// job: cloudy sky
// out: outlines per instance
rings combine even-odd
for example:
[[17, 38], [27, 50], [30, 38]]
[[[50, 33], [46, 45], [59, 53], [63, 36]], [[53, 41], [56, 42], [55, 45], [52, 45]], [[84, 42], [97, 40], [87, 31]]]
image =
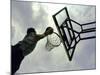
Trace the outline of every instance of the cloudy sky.
[[[34, 27], [36, 30], [38, 34], [42, 34], [45, 31], [46, 27], [50, 26], [54, 28], [54, 31], [58, 33], [52, 17], [52, 15], [53, 15], [57, 12], [64, 7], [67, 7], [69, 12], [70, 18], [82, 24], [83, 23], [92, 22], [90, 21], [95, 21], [95, 6], [76, 5], [64, 4], [45, 3], [28, 2], [12, 1], [12, 6], [11, 21], [12, 19], [11, 28], [11, 41], [12, 45], [15, 45], [18, 41], [22, 40], [26, 33], [27, 28], [32, 27]], [[42, 72], [59, 71], [75, 70], [86, 69], [94, 69], [95, 67], [95, 48], [96, 50], [95, 44], [95, 40], [97, 39], [92, 39], [81, 41], [77, 44], [74, 55], [73, 59], [71, 62], [69, 61], [65, 52], [65, 50], [62, 44], [59, 47], [55, 48], [51, 51], [47, 51], [45, 47], [46, 41], [47, 38], [43, 38], [45, 39], [40, 40], [37, 45], [33, 52], [27, 56], [25, 58], [22, 62], [22, 63], [19, 70], [18, 69], [17, 73], [27, 73]]]

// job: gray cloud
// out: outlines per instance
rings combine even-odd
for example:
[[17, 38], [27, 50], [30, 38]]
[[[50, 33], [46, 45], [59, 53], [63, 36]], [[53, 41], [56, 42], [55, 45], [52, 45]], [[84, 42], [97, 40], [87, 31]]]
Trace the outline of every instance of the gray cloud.
[[[15, 21], [18, 25], [17, 25], [14, 23], [12, 23], [13, 26], [13, 30], [14, 28], [16, 32], [18, 26], [19, 26], [21, 30], [20, 33], [20, 34], [24, 34], [25, 36], [27, 28], [33, 27], [34, 28], [38, 31], [38, 32], [43, 33], [46, 28], [48, 24], [48, 19], [47, 21], [48, 15], [44, 9], [41, 4], [40, 5], [39, 3], [37, 8], [39, 8], [39, 12], [38, 10], [39, 14], [34, 10], [32, 10], [32, 5], [35, 5], [31, 3], [33, 2], [21, 2], [17, 1], [19, 2], [13, 1], [12, 4], [12, 19], [13, 21], [11, 22]], [[19, 39], [20, 40], [23, 38]], [[22, 37], [21, 35], [20, 37]], [[18, 41], [17, 39], [16, 41]], [[15, 34], [16, 36], [16, 33]]]

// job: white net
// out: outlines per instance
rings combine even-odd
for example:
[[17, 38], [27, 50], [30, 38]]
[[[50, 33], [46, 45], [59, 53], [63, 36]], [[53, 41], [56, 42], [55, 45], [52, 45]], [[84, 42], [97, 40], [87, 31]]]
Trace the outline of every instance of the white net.
[[53, 34], [47, 36], [47, 40], [46, 47], [48, 51], [51, 51], [54, 47], [58, 47], [61, 43], [61, 39], [59, 35], [58, 34], [54, 32]]

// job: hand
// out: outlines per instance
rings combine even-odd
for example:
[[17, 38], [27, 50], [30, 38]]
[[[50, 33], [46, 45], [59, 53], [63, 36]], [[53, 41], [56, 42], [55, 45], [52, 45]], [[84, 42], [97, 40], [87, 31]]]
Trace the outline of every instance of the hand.
[[45, 35], [49, 35], [53, 33], [53, 31], [54, 31], [52, 27], [48, 27], [45, 32]]

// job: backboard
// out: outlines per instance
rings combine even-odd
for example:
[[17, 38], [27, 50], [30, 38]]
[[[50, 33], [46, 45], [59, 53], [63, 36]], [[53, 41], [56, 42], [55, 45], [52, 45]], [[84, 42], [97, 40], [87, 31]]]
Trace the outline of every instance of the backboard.
[[[63, 41], [63, 44], [65, 48], [66, 52], [67, 55], [70, 61], [72, 60], [75, 49], [76, 46], [79, 41], [82, 40], [88, 39], [95, 38], [95, 35], [91, 35], [90, 33], [95, 32], [95, 28], [96, 30], [95, 25], [96, 22], [95, 21], [93, 22], [82, 24], [79, 23], [71, 19], [69, 15], [67, 7], [65, 7], [59, 11], [55, 14], [53, 15], [53, 19], [60, 35]], [[85, 34], [85, 35], [82, 34], [86, 33]], [[91, 36], [88, 36], [89, 35]]]
[[[73, 29], [72, 24], [70, 20], [70, 19], [67, 8], [66, 7], [64, 8], [59, 11], [54, 15], [53, 16], [54, 21], [59, 33], [60, 33], [61, 37], [62, 37], [63, 43], [64, 46], [69, 59], [69, 60], [73, 60], [72, 59], [74, 52], [75, 48], [76, 44], [75, 46], [76, 41], [74, 32], [72, 31], [73, 30]], [[59, 17], [61, 19], [62, 17], [62, 21], [59, 22]], [[72, 51], [71, 55], [69, 51], [70, 51], [70, 49], [72, 49], [71, 53]], [[74, 43], [74, 44], [72, 47], [71, 45]], [[71, 31], [70, 29], [71, 29], [72, 29]], [[62, 14], [62, 12], [63, 12], [63, 13]], [[64, 12], [65, 12], [65, 13], [64, 14]], [[66, 17], [65, 18], [65, 16], [66, 16]]]

